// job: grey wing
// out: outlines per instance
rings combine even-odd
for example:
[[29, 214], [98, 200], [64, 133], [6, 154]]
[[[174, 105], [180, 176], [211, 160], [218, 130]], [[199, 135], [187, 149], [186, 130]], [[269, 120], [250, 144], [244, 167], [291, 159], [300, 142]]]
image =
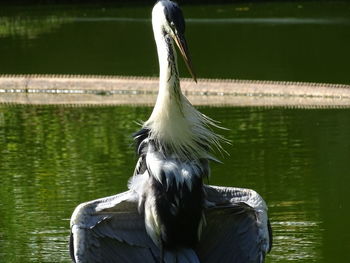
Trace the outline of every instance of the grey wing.
[[72, 258], [74, 262], [151, 262], [158, 262], [159, 250], [146, 233], [143, 216], [138, 213], [137, 205], [138, 205], [137, 195], [132, 191], [128, 191], [117, 195], [100, 199], [82, 204], [77, 207], [74, 212], [71, 219], [71, 241], [70, 250]]
[[267, 215], [267, 208], [263, 199], [253, 190], [237, 188], [210, 186], [204, 186], [207, 197], [207, 207], [205, 212], [206, 220], [206, 226], [204, 227], [200, 243], [196, 251], [202, 263], [209, 262], [252, 263], [263, 262], [266, 253], [270, 250], [272, 242], [271, 230], [269, 226]]

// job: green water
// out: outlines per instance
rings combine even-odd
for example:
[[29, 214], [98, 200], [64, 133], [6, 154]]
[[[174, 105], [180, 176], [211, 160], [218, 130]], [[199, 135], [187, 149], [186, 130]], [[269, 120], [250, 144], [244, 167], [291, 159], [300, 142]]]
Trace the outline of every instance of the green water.
[[[299, 2], [294, 1], [275, 3], [243, 3], [227, 5], [184, 5], [183, 9], [187, 22], [187, 37], [197, 75], [201, 78], [228, 78], [270, 80], [303, 81], [338, 83], [350, 83], [349, 71], [350, 51], [350, 3], [346, 1], [314, 2]], [[93, 6], [36, 6], [12, 7], [2, 6], [0, 12], [0, 73], [21, 73], [132, 75], [158, 76], [158, 66], [150, 19], [151, 13], [151, 6], [122, 6], [97, 5]], [[182, 76], [188, 76], [183, 63], [181, 65]]]
[[[69, 262], [68, 251], [69, 218], [75, 206], [81, 202], [125, 191], [127, 182], [133, 171], [136, 160], [132, 145], [131, 134], [139, 128], [135, 121], [146, 120], [152, 109], [143, 107], [88, 107], [84, 108], [0, 105], [0, 262]], [[266, 262], [349, 262], [350, 258], [347, 252], [350, 248], [350, 232], [347, 226], [350, 221], [349, 202], [350, 172], [350, 109], [329, 109], [311, 110], [247, 108], [205, 108], [200, 110], [218, 120], [230, 130], [220, 132], [233, 142], [225, 147], [231, 156], [220, 157], [224, 164], [212, 164], [211, 184], [254, 188], [268, 201], [274, 236], [274, 247]], [[189, 5], [183, 7], [187, 22], [187, 37], [198, 77], [207, 78], [231, 78], [349, 83], [350, 39], [350, 3], [334, 2], [240, 4], [232, 5]], [[17, 74], [21, 73], [138, 75], [157, 76], [158, 68], [150, 21], [150, 7], [106, 6], [76, 6], [18, 7], [0, 6], [0, 73]], [[179, 68], [183, 76], [188, 76], [182, 63]]]
[[[131, 134], [139, 128], [134, 120], [145, 120], [152, 109], [141, 107], [106, 107], [86, 108], [1, 106], [0, 111], [0, 172], [1, 176], [0, 199], [0, 262], [69, 262], [68, 250], [69, 218], [75, 206], [81, 202], [117, 193], [126, 190], [127, 180], [132, 174], [136, 159], [132, 145]], [[229, 130], [220, 132], [233, 142], [225, 147], [231, 156], [220, 157], [224, 164], [212, 164], [211, 184], [252, 188], [258, 191], [268, 202], [274, 235], [274, 247], [266, 262], [346, 262], [350, 259], [347, 250], [350, 246], [350, 231], [346, 228], [350, 218], [349, 206], [350, 134], [349, 110], [300, 110], [245, 108], [204, 108], [200, 111], [222, 122]]]

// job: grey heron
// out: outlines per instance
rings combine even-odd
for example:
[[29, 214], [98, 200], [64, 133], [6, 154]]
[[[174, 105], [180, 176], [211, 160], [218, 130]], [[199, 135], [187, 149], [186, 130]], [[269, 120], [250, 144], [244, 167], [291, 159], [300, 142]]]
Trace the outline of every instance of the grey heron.
[[181, 9], [177, 4], [169, 0], [161, 0], [156, 3], [152, 12], [152, 25], [157, 48], [160, 70], [158, 95], [153, 112], [140, 131], [134, 135], [138, 159], [134, 173], [129, 182], [129, 191], [81, 204], [75, 210], [71, 218], [71, 228], [70, 251], [74, 262], [205, 262], [263, 262], [266, 254], [271, 248], [272, 238], [267, 215], [267, 206], [258, 193], [249, 189], [205, 185], [202, 180], [209, 176], [209, 161], [215, 160], [211, 153], [213, 148], [220, 148], [221, 137], [214, 132], [211, 127], [216, 125], [214, 121], [197, 111], [181, 92], [177, 65], [176, 44], [192, 76], [196, 80], [184, 35], [185, 24]]

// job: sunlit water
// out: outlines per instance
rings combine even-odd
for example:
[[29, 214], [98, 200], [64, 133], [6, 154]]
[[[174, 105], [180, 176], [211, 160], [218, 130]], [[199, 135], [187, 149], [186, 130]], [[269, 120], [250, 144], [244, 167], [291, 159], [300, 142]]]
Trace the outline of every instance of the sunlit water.
[[[152, 109], [143, 107], [101, 107], [87, 108], [16, 106], [1, 106], [0, 111], [0, 172], [1, 176], [0, 199], [0, 262], [69, 262], [68, 248], [69, 218], [75, 206], [81, 202], [125, 191], [127, 182], [133, 171], [136, 159], [133, 148], [131, 134], [139, 128], [134, 120], [145, 120]], [[232, 144], [224, 146], [230, 156], [218, 156], [224, 164], [212, 164], [211, 184], [252, 188], [257, 191], [267, 200], [274, 234], [274, 246], [267, 262], [345, 262], [349, 256], [345, 252], [350, 246], [349, 232], [346, 227], [350, 219], [349, 207], [350, 133], [349, 110], [303, 110], [244, 108], [204, 108], [200, 111], [222, 122], [222, 126], [230, 128], [219, 132], [231, 140]]]

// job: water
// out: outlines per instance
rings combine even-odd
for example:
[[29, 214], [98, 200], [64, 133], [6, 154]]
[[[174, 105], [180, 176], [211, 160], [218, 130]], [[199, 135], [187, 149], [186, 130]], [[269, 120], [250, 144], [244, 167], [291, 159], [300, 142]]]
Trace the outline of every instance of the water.
[[[130, 135], [139, 128], [135, 121], [146, 120], [152, 110], [147, 107], [80, 107], [8, 106], [0, 104], [0, 262], [69, 262], [68, 249], [69, 219], [75, 206], [81, 202], [117, 193], [126, 190], [126, 184], [133, 171], [136, 159]], [[349, 110], [327, 109], [312, 110], [273, 108], [218, 108], [202, 107], [201, 111], [218, 120], [230, 131], [219, 131], [233, 142], [225, 147], [231, 156], [220, 157], [225, 164], [212, 164], [211, 184], [252, 188], [258, 191], [268, 202], [275, 238], [272, 252], [266, 262], [349, 262], [350, 232], [347, 228], [350, 219], [348, 190], [350, 186], [350, 133]], [[330, 3], [278, 3], [194, 6], [183, 6], [187, 19], [187, 36], [197, 75], [204, 78], [230, 78], [350, 83], [348, 71], [350, 36], [350, 5], [344, 2]], [[0, 11], [0, 73], [96, 74], [157, 76], [158, 68], [150, 21], [150, 7], [104, 6], [9, 7], [3, 5]], [[188, 76], [182, 63], [179, 68], [183, 76]]]
[[[0, 111], [0, 172], [2, 180], [0, 191], [0, 254], [1, 262], [69, 262], [68, 250], [69, 218], [75, 206], [81, 202], [117, 193], [126, 190], [127, 179], [131, 176], [136, 160], [132, 145], [131, 134], [139, 128], [134, 120], [146, 120], [151, 109], [147, 107], [111, 107], [75, 108], [65, 107], [1, 106]], [[349, 110], [302, 110], [247, 108], [216, 108], [204, 107], [201, 111], [218, 120], [230, 130], [220, 132], [233, 142], [225, 147], [231, 156], [220, 157], [225, 164], [212, 164], [211, 184], [252, 188], [258, 191], [268, 202], [275, 239], [274, 247], [266, 262], [346, 262], [349, 257], [345, 252], [350, 246], [349, 232], [346, 227], [350, 219], [348, 189], [350, 185], [349, 169], [350, 145], [350, 135]]]
[[[305, 3], [293, 1], [288, 3], [241, 3], [233, 5], [184, 5], [183, 10], [187, 20], [186, 34], [198, 78], [226, 78], [324, 82], [349, 84], [350, 38], [350, 2], [309, 2]], [[19, 73], [132, 75], [158, 76], [158, 66], [150, 19], [151, 6], [126, 6], [94, 5], [92, 6], [54, 6], [14, 7], [2, 6], [0, 13], [0, 73]], [[183, 76], [189, 76], [182, 61], [179, 69]]]

